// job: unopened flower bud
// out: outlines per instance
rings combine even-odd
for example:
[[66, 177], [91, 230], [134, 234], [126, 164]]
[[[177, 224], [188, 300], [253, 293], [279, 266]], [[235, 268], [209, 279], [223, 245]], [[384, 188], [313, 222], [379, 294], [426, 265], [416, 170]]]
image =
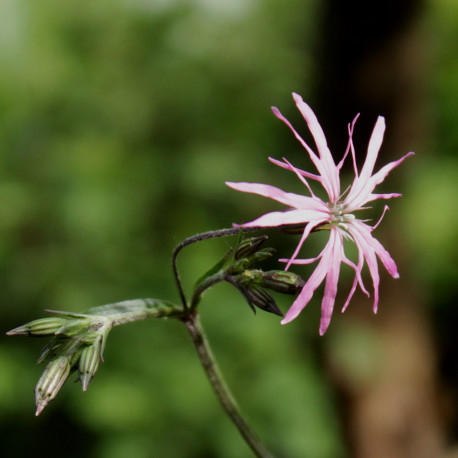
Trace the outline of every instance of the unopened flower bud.
[[302, 289], [305, 284], [304, 280], [299, 276], [293, 272], [289, 272], [277, 270], [262, 272], [262, 283], [265, 287], [278, 292], [285, 294], [296, 294]]
[[16, 335], [39, 336], [52, 335], [56, 333], [63, 328], [68, 322], [68, 320], [58, 317], [49, 317], [51, 318], [46, 318], [35, 320], [18, 327], [11, 330], [6, 333], [8, 335]]
[[265, 235], [262, 236], [250, 238], [243, 240], [237, 248], [234, 256], [236, 260], [249, 257], [256, 253], [261, 245], [269, 238]]
[[275, 250], [272, 248], [264, 248], [247, 257], [242, 258], [235, 262], [232, 266], [230, 270], [233, 273], [239, 272], [246, 269], [250, 268], [254, 264], [264, 261], [266, 259], [270, 258]]
[[48, 403], [55, 398], [70, 374], [71, 366], [70, 357], [62, 356], [53, 360], [48, 364], [38, 382], [35, 389], [36, 413], [37, 417], [41, 413]]
[[260, 262], [265, 260], [271, 257], [275, 251], [275, 249], [270, 247], [257, 251], [254, 255], [254, 261], [256, 262]]
[[101, 337], [95, 341], [93, 345], [90, 345], [83, 349], [80, 357], [78, 369], [79, 375], [79, 379], [82, 386], [83, 391], [87, 390], [90, 382], [94, 376], [99, 366], [101, 358], [101, 342], [102, 338]]
[[255, 306], [263, 310], [283, 317], [283, 313], [281, 311], [278, 307], [272, 295], [263, 289], [254, 285], [247, 287], [242, 289], [243, 294], [248, 303], [255, 313]]
[[44, 318], [32, 321], [7, 332], [7, 335], [17, 335], [38, 336], [55, 335], [74, 336], [82, 333], [86, 328], [92, 324], [93, 320], [90, 316], [79, 314], [70, 314], [70, 313], [48, 310], [49, 313], [53, 313], [55, 315], [48, 318]]

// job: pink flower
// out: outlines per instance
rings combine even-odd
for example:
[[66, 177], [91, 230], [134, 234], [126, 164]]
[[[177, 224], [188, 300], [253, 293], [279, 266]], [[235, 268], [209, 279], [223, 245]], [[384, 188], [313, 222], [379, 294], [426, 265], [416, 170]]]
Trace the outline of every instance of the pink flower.
[[[410, 152], [399, 160], [389, 163], [373, 174], [374, 165], [383, 139], [385, 124], [383, 117], [378, 117], [369, 142], [366, 159], [361, 171], [357, 170], [352, 134], [358, 115], [348, 127], [349, 137], [347, 149], [341, 161], [336, 165], [327, 144], [324, 133], [314, 113], [298, 94], [293, 93], [293, 97], [312, 134], [316, 144], [318, 155], [311, 149], [276, 107], [272, 107], [273, 113], [291, 129], [297, 139], [307, 151], [318, 172], [314, 174], [296, 168], [285, 159], [281, 161], [269, 158], [272, 163], [293, 172], [307, 188], [310, 195], [305, 196], [287, 192], [267, 184], [226, 182], [228, 186], [239, 191], [257, 194], [270, 198], [288, 206], [287, 210], [268, 213], [241, 226], [248, 227], [275, 227], [289, 225], [305, 225], [298, 245], [290, 259], [281, 259], [286, 265], [286, 270], [293, 264], [307, 264], [319, 261], [317, 266], [283, 319], [281, 323], [285, 324], [296, 318], [309, 302], [318, 286], [325, 280], [320, 327], [320, 335], [324, 334], [329, 325], [334, 306], [341, 264], [348, 264], [355, 272], [355, 278], [349, 294], [342, 311], [346, 309], [358, 284], [363, 292], [369, 296], [360, 275], [365, 261], [372, 278], [374, 293], [373, 309], [376, 313], [379, 299], [379, 276], [377, 256], [393, 279], [399, 277], [395, 262], [379, 241], [372, 236], [372, 232], [378, 225], [388, 207], [386, 205], [381, 219], [375, 226], [371, 226], [355, 216], [356, 212], [366, 209], [366, 204], [377, 199], [390, 199], [401, 194], [374, 194], [374, 188], [384, 180], [391, 170], [398, 166], [404, 159], [414, 153]], [[301, 248], [311, 231], [318, 228], [330, 230], [330, 237], [322, 252], [314, 259], [301, 259], [297, 257]], [[353, 182], [348, 189], [341, 193], [339, 172], [349, 152], [351, 152], [355, 174]], [[343, 238], [354, 242], [358, 250], [357, 265], [345, 256]], [[307, 179], [319, 182], [328, 194], [328, 203], [315, 195]]]

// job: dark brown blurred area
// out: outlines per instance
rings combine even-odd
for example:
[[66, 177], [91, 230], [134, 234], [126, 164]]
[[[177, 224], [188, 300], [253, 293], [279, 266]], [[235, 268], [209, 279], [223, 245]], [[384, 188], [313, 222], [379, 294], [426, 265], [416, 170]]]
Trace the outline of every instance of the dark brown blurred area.
[[[350, 443], [351, 456], [358, 458], [422, 458], [458, 456], [458, 450], [449, 447], [457, 441], [457, 415], [456, 380], [442, 380], [440, 371], [441, 349], [434, 336], [426, 301], [416, 288], [415, 279], [409, 272], [409, 266], [415, 262], [416, 253], [410, 253], [395, 227], [391, 226], [391, 234], [386, 231], [382, 236], [398, 264], [402, 279], [394, 281], [382, 272], [382, 289], [377, 319], [367, 323], [367, 313], [358, 313], [369, 306], [369, 301], [361, 295], [353, 301], [350, 321], [364, 323], [376, 343], [376, 351], [367, 350], [371, 364], [367, 371], [358, 372], [340, 356], [338, 337], [329, 347], [327, 358], [329, 374], [342, 396], [342, 412]], [[338, 132], [358, 111], [362, 114], [356, 128], [369, 134], [378, 114], [387, 118], [387, 131], [377, 167], [403, 156], [414, 144], [419, 144], [432, 134], [426, 122], [428, 77], [431, 72], [430, 39], [422, 21], [425, 10], [423, 1], [341, 2], [329, 0], [324, 11], [321, 38], [316, 54], [320, 63], [316, 89], [316, 104], [327, 121], [329, 132]], [[356, 151], [365, 151], [368, 139], [356, 137]], [[403, 169], [389, 177], [390, 186], [396, 188]], [[454, 382], [456, 391], [448, 389]]]

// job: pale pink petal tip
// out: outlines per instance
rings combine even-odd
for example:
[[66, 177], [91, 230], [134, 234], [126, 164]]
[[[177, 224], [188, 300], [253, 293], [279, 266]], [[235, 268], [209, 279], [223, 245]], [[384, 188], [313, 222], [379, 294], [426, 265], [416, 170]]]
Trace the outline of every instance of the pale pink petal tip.
[[226, 181], [225, 184], [230, 187], [234, 189], [235, 188], [236, 188], [239, 183], [238, 182], [234, 182]]
[[280, 115], [281, 117], [281, 114], [278, 108], [274, 106], [271, 106], [271, 109], [275, 116], [279, 117]]
[[385, 267], [390, 275], [392, 276], [392, 278], [396, 279], [400, 277], [398, 273], [396, 263], [395, 265], [393, 260], [393, 265], [385, 265]]
[[294, 92], [292, 94], [293, 98], [296, 103], [302, 103], [303, 101], [302, 97], [298, 94]]
[[323, 336], [327, 330], [329, 326], [330, 322], [330, 319], [328, 318], [322, 318], [321, 322], [320, 323], [320, 327], [319, 332], [320, 336]]
[[281, 324], [284, 325], [292, 321], [299, 315], [303, 308], [303, 307], [299, 308], [295, 308], [297, 309], [290, 308], [283, 319], [282, 318]]
[[284, 325], [290, 322], [292, 320], [285, 318], [281, 320], [280, 324], [283, 325]]

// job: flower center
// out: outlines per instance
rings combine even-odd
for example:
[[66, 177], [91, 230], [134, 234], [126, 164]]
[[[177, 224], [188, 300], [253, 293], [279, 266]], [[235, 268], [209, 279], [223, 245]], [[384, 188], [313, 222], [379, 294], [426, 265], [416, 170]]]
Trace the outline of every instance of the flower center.
[[346, 213], [346, 205], [341, 202], [336, 202], [328, 204], [330, 209], [331, 218], [330, 219], [330, 223], [338, 227], [345, 229], [347, 229], [347, 224], [355, 219], [354, 215], [350, 213]]

